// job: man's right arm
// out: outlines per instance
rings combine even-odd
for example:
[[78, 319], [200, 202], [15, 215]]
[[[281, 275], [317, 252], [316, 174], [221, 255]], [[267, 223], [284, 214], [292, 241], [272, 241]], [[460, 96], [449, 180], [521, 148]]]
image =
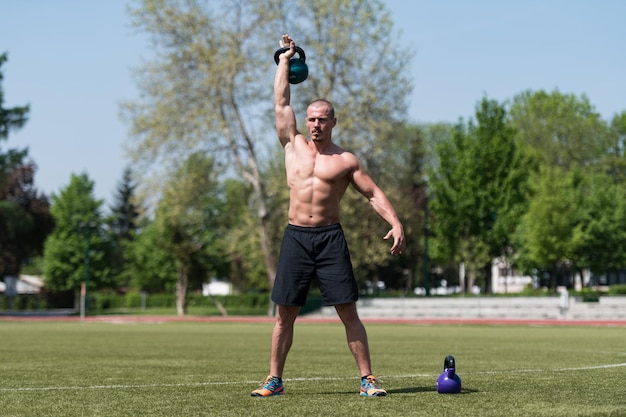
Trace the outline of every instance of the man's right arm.
[[294, 139], [297, 133], [295, 115], [290, 104], [290, 88], [288, 79], [289, 75], [289, 59], [295, 55], [295, 43], [285, 34], [282, 39], [286, 46], [290, 46], [290, 50], [280, 55], [274, 82], [274, 95], [275, 105], [276, 127], [278, 137], [283, 147]]

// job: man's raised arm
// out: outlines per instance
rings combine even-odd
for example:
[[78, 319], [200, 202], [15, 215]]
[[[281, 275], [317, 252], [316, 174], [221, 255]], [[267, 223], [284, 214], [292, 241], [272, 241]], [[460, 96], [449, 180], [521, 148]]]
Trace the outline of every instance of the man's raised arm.
[[287, 46], [291, 48], [279, 56], [279, 61], [275, 77], [274, 86], [275, 113], [276, 117], [276, 128], [278, 137], [283, 147], [293, 139], [297, 133], [295, 115], [290, 105], [289, 67], [289, 60], [295, 55], [295, 42], [287, 35], [283, 35], [281, 42], [281, 46]]

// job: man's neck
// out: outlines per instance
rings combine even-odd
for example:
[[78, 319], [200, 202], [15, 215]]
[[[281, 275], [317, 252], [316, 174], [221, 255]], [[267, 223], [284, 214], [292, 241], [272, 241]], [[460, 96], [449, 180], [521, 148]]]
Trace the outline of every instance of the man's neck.
[[328, 139], [322, 140], [310, 140], [310, 145], [314, 146], [316, 150], [320, 153], [324, 153], [328, 151], [333, 147], [333, 143], [331, 139], [329, 137]]

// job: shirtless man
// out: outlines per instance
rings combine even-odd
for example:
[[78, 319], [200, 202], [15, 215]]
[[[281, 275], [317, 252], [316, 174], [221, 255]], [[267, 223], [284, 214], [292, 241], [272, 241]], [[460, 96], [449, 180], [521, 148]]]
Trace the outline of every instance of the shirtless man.
[[310, 141], [297, 130], [295, 116], [290, 103], [290, 89], [288, 81], [289, 60], [295, 53], [295, 42], [287, 35], [282, 36], [281, 46], [289, 46], [289, 50], [280, 55], [274, 83], [276, 126], [278, 137], [284, 149], [287, 180], [290, 192], [289, 223], [284, 233], [272, 297], [277, 306], [277, 314], [273, 331], [269, 375], [251, 395], [264, 397], [284, 394], [282, 376], [286, 358], [292, 344], [294, 324], [300, 309], [304, 305], [312, 279], [317, 276], [324, 306], [334, 306], [345, 328], [348, 346], [356, 361], [361, 377], [360, 396], [383, 396], [387, 394], [372, 374], [370, 356], [366, 331], [357, 313], [358, 290], [347, 245], [339, 221], [339, 202], [350, 184], [369, 200], [373, 208], [392, 228], [383, 239], [394, 238], [390, 253], [395, 255], [403, 253], [406, 244], [402, 225], [393, 207], [383, 192], [367, 174], [357, 157], [332, 142], [332, 130], [336, 124], [333, 105], [325, 100], [315, 100], [307, 108], [306, 125]]

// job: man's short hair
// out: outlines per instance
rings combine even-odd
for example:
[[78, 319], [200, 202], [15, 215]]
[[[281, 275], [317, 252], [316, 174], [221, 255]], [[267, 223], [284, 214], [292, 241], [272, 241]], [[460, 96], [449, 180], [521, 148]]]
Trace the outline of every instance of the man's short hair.
[[334, 119], [335, 117], [334, 107], [332, 103], [329, 101], [325, 99], [316, 99], [310, 103], [308, 107], [314, 106], [314, 105], [318, 103], [322, 103], [326, 105], [329, 109], [328, 115], [330, 119]]

